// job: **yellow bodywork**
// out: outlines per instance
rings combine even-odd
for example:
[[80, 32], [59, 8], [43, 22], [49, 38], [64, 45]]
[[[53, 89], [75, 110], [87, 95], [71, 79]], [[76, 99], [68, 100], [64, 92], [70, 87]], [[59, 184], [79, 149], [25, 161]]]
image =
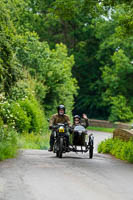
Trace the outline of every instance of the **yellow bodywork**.
[[65, 132], [64, 127], [60, 127], [59, 130], [60, 133], [64, 133]]

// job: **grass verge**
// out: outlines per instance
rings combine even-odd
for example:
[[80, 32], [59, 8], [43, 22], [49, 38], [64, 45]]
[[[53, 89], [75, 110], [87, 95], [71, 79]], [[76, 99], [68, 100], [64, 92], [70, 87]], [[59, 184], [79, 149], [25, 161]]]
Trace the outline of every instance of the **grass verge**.
[[16, 129], [5, 127], [1, 127], [0, 130], [0, 161], [3, 160], [10, 158], [14, 158], [17, 155], [18, 149], [48, 149], [49, 141], [49, 134], [43, 135], [37, 134], [36, 136], [34, 133], [28, 134], [30, 133], [25, 133], [19, 134], [14, 130]]
[[19, 136], [18, 144], [19, 148], [24, 149], [48, 149], [49, 139], [49, 134], [44, 135], [46, 136], [40, 135], [34, 135], [34, 133], [28, 134], [29, 133], [24, 133]]
[[18, 138], [18, 134], [17, 133], [14, 129], [1, 127], [0, 130], [0, 161], [3, 160], [7, 159], [8, 158], [12, 158], [16, 156], [18, 148], [17, 142]]
[[91, 130], [93, 130], [98, 131], [105, 132], [114, 133], [112, 132], [116, 129], [112, 128], [108, 128], [100, 127], [94, 127], [90, 126], [86, 129]]
[[110, 139], [106, 139], [106, 140], [101, 142], [98, 147], [98, 152], [101, 153], [109, 153], [113, 155], [117, 158], [122, 159], [120, 160], [125, 160], [131, 163], [133, 163], [133, 140], [131, 140], [127, 142], [123, 141], [119, 139], [115, 139], [111, 138]]

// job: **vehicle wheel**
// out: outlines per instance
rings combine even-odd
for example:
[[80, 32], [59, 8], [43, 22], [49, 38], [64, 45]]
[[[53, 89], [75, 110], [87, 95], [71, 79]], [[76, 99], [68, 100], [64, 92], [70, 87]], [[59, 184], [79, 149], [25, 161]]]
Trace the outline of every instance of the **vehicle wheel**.
[[93, 146], [90, 146], [89, 153], [89, 158], [92, 159], [93, 157]]
[[59, 151], [56, 152], [56, 157], [59, 157]]
[[62, 158], [63, 148], [63, 138], [60, 138], [59, 149], [59, 153], [58, 151], [59, 155], [59, 158]]

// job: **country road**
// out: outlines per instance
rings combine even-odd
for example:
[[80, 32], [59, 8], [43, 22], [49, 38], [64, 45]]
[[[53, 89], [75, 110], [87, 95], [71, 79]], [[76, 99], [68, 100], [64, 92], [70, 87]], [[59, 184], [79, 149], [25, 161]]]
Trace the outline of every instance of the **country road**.
[[0, 200], [85, 200], [89, 199], [98, 200], [133, 200], [133, 165], [119, 160], [109, 155], [97, 154], [96, 147], [99, 142], [105, 138], [111, 137], [111, 134], [92, 131], [95, 137], [95, 150], [93, 159], [88, 159], [88, 154], [81, 154], [69, 153], [64, 155], [62, 159], [55, 158], [54, 154], [47, 151], [39, 150], [21, 150], [17, 158], [13, 159], [9, 159], [0, 163]]

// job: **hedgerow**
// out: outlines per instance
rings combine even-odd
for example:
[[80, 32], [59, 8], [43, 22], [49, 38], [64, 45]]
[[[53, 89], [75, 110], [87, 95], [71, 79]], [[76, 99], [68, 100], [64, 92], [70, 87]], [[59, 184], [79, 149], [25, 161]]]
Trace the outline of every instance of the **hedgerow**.
[[106, 140], [101, 142], [98, 147], [98, 152], [101, 153], [109, 153], [122, 160], [126, 160], [131, 163], [133, 163], [133, 140], [128, 141], [128, 142], [120, 140], [121, 139], [117, 139], [109, 138], [111, 139], [106, 139]]

